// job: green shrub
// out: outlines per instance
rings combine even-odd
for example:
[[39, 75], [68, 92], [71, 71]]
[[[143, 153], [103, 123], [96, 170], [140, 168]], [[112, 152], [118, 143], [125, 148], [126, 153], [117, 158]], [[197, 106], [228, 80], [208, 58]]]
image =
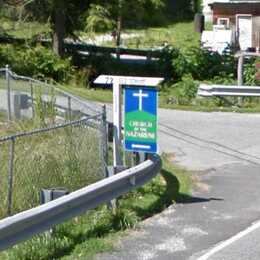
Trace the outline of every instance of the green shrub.
[[256, 75], [258, 72], [255, 65], [260, 63], [260, 59], [259, 58], [257, 59], [251, 58], [251, 59], [246, 61], [244, 65], [244, 83], [247, 85], [259, 85], [260, 83], [260, 82], [258, 79], [257, 81]]
[[42, 46], [38, 46], [30, 48], [23, 46], [0, 45], [0, 65], [3, 66], [7, 64], [11, 66], [12, 70], [18, 74], [30, 76], [41, 79], [45, 79], [47, 78], [62, 82], [69, 79], [73, 70], [69, 59], [61, 59], [56, 55], [49, 49]]
[[86, 66], [80, 69], [75, 70], [75, 72], [71, 82], [74, 85], [78, 87], [89, 87], [90, 85], [90, 81], [95, 78], [96, 78], [98, 74], [97, 73], [95, 66], [91, 65], [86, 65]]
[[232, 54], [226, 53], [222, 55], [218, 54], [217, 52], [213, 52], [199, 48], [192, 48], [187, 50], [184, 56], [185, 56], [189, 71], [195, 79], [200, 80], [212, 79], [217, 76], [225, 77], [230, 75], [234, 75], [235, 67], [235, 61]]
[[190, 74], [194, 79], [199, 80], [208, 80], [227, 79], [230, 81], [234, 78], [236, 67], [235, 60], [232, 54], [228, 53], [221, 55], [215, 52], [211, 52], [200, 48], [195, 48], [195, 47], [187, 49], [183, 52], [178, 49], [174, 48], [168, 45], [163, 51], [160, 60], [160, 68], [166, 78], [170, 79], [176, 82], [180, 81], [185, 74]]
[[114, 22], [111, 18], [111, 15], [108, 9], [100, 5], [92, 4], [91, 3], [89, 10], [87, 14], [85, 30], [89, 33], [91, 34], [97, 32], [105, 32], [113, 29], [114, 26], [115, 28], [115, 24]]
[[167, 46], [167, 47], [163, 49], [162, 55], [159, 62], [161, 70], [168, 79], [172, 79], [176, 81], [180, 80], [183, 75], [188, 72], [187, 69], [187, 63], [185, 58], [181, 52], [177, 49], [170, 46]]
[[196, 82], [190, 74], [187, 74], [182, 77], [182, 80], [174, 84], [171, 88], [167, 102], [170, 103], [181, 105], [189, 105], [196, 96], [198, 88], [198, 82]]

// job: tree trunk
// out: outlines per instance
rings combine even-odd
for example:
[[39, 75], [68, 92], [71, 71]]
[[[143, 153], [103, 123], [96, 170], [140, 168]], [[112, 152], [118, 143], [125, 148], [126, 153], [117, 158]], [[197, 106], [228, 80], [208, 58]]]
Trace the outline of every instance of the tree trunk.
[[118, 9], [117, 26], [116, 41], [117, 55], [117, 59], [120, 59], [120, 51], [121, 39], [122, 23], [122, 13], [123, 1], [125, 0], [119, 0], [118, 5]]
[[122, 22], [122, 16], [123, 15], [119, 14], [117, 22], [117, 31], [116, 46], [119, 47], [120, 47], [121, 42], [121, 38]]
[[66, 17], [65, 14], [65, 10], [62, 5], [60, 5], [56, 7], [54, 11], [54, 22], [53, 41], [53, 49], [54, 53], [55, 53], [61, 57], [64, 55], [64, 47], [65, 29], [65, 21]]

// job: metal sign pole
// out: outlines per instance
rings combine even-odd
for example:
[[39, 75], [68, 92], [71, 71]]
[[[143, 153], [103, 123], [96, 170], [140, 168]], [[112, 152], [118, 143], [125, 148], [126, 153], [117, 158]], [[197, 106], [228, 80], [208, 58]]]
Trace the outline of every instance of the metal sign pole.
[[117, 166], [122, 166], [122, 161], [120, 147], [121, 149], [121, 139], [122, 119], [121, 96], [121, 86], [119, 80], [119, 78], [113, 80], [113, 166], [115, 170]]

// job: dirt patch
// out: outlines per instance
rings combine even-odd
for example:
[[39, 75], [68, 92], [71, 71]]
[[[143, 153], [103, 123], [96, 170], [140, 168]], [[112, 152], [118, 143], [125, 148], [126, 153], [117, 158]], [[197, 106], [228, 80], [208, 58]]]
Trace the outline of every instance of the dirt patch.
[[206, 183], [203, 180], [203, 176], [207, 175], [211, 172], [216, 170], [214, 169], [207, 169], [209, 170], [200, 171], [196, 171], [192, 172], [192, 176], [191, 176], [193, 184], [193, 191], [196, 192], [209, 192], [211, 187]]

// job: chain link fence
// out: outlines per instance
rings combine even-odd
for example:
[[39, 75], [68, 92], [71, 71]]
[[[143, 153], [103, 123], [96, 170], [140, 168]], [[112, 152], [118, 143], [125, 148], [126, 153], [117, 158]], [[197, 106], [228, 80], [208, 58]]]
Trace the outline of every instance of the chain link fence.
[[52, 85], [27, 77], [17, 75], [10, 70], [7, 65], [6, 68], [0, 69], [0, 110], [10, 122], [12, 120], [18, 121], [26, 119], [32, 119], [46, 125], [50, 125], [51, 123], [65, 121], [79, 118], [85, 115], [94, 115], [100, 111], [99, 107], [93, 109], [93, 106], [89, 106], [80, 99]]
[[105, 108], [97, 110], [90, 107], [79, 99], [48, 84], [29, 78], [18, 76], [11, 72], [8, 67], [0, 70], [0, 103], [1, 109], [0, 124], [0, 219], [36, 206], [40, 203], [39, 193], [42, 189], [55, 188], [63, 188], [71, 192], [86, 186], [99, 180], [106, 176], [107, 160], [107, 135], [106, 112]]

